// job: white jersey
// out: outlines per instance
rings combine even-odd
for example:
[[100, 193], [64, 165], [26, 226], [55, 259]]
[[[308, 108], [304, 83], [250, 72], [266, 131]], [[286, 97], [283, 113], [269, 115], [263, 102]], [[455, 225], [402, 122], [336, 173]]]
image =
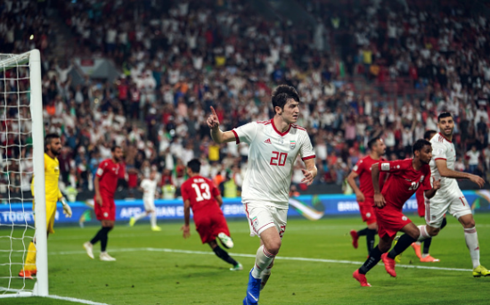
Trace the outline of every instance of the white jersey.
[[244, 142], [250, 145], [248, 165], [243, 184], [242, 198], [243, 202], [259, 201], [265, 201], [282, 208], [288, 208], [289, 192], [294, 163], [299, 153], [304, 161], [316, 157], [309, 137], [306, 130], [292, 123], [286, 132], [282, 133], [276, 129], [272, 119], [268, 121], [256, 122], [252, 122], [232, 130], [235, 136], [237, 144]]
[[442, 134], [438, 133], [431, 139], [432, 149], [432, 158], [430, 162], [431, 176], [437, 179], [441, 179], [441, 188], [436, 193], [435, 197], [440, 197], [446, 195], [450, 193], [454, 190], [459, 190], [459, 186], [454, 178], [441, 177], [436, 165], [435, 161], [439, 159], [446, 160], [448, 169], [455, 170], [456, 153], [455, 149], [454, 144], [446, 139]]
[[151, 180], [146, 178], [144, 179], [143, 179], [140, 185], [144, 192], [143, 197], [144, 200], [154, 199], [157, 186], [157, 182], [155, 180]]

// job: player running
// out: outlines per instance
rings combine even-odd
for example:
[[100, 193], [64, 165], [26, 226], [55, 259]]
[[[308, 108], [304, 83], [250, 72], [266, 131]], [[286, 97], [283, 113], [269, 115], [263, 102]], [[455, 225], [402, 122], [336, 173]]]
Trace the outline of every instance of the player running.
[[247, 215], [252, 236], [259, 235], [261, 244], [256, 253], [255, 266], [250, 270], [247, 292], [242, 304], [258, 304], [260, 291], [269, 278], [274, 259], [278, 253], [281, 246], [281, 241], [287, 225], [287, 216], [290, 186], [294, 163], [300, 154], [307, 168], [303, 170], [304, 177], [302, 182], [310, 185], [317, 173], [315, 162], [315, 154], [307, 130], [293, 123], [298, 121], [300, 96], [292, 86], [280, 85], [272, 92], [272, 103], [275, 115], [271, 120], [259, 122], [252, 122], [229, 131], [223, 132], [219, 129], [219, 121], [213, 107], [211, 107], [212, 114], [207, 118], [207, 123], [211, 130], [211, 135], [214, 141], [219, 144], [234, 141], [238, 144], [244, 142], [250, 145], [248, 167], [243, 184], [242, 200]]
[[[366, 236], [368, 254], [370, 253], [374, 246], [376, 231], [377, 233], [377, 227], [376, 218], [374, 210], [374, 193], [371, 175], [371, 169], [372, 165], [385, 160], [381, 157], [385, 154], [386, 146], [381, 138], [375, 137], [368, 142], [368, 146], [370, 150], [370, 154], [358, 161], [347, 178], [347, 181], [355, 193], [361, 215], [363, 222], [367, 222], [367, 227], [359, 231], [351, 230], [350, 234], [352, 238], [352, 244], [357, 250], [359, 236]], [[360, 185], [358, 189], [355, 180], [358, 176], [359, 178]], [[380, 179], [384, 181], [385, 175], [383, 174]]]
[[[419, 187], [423, 188], [428, 199], [432, 198], [440, 187], [440, 181], [435, 179], [431, 188], [430, 179], [431, 174], [429, 163], [432, 157], [431, 143], [422, 139], [416, 141], [413, 146], [414, 158], [394, 161], [385, 161], [372, 165], [372, 179], [374, 191], [374, 200], [377, 207], [375, 211], [378, 222], [378, 234], [380, 238], [379, 244], [372, 251], [362, 267], [353, 272], [353, 277], [363, 286], [371, 286], [367, 281], [365, 274], [371, 269], [382, 259], [388, 273], [392, 276], [396, 277], [394, 258], [401, 253], [415, 241], [426, 239], [428, 235], [425, 225], [417, 227], [411, 220], [402, 213], [403, 205], [415, 192]], [[390, 175], [384, 184], [382, 192], [380, 192], [379, 182], [380, 172], [389, 172]], [[391, 247], [393, 239], [398, 231], [404, 232], [392, 250], [386, 253]]]
[[216, 237], [220, 240], [223, 246], [228, 249], [233, 247], [233, 242], [230, 236], [229, 230], [221, 208], [223, 202], [219, 191], [214, 184], [210, 180], [199, 175], [201, 163], [198, 159], [191, 159], [187, 165], [187, 172], [189, 179], [184, 182], [181, 187], [181, 191], [184, 202], [184, 217], [185, 223], [182, 228], [184, 238], [190, 237], [190, 209], [192, 209], [195, 226], [201, 238], [203, 244], [208, 243], [218, 257], [233, 266], [230, 270], [235, 271], [243, 270], [243, 266], [232, 258], [226, 251], [219, 247], [216, 241]]
[[145, 212], [139, 214], [134, 217], [131, 217], [128, 225], [133, 226], [138, 220], [150, 215], [150, 222], [152, 231], [161, 231], [161, 228], [157, 226], [157, 216], [155, 210], [155, 206], [154, 202], [155, 196], [157, 189], [157, 183], [156, 178], [157, 172], [153, 170], [150, 174], [149, 178], [143, 179], [139, 187], [143, 190], [143, 200]]
[[[59, 188], [59, 177], [60, 173], [59, 164], [57, 157], [60, 153], [62, 148], [60, 136], [56, 134], [52, 133], [45, 136], [44, 146], [45, 150], [44, 157], [45, 183], [45, 197], [46, 213], [47, 235], [54, 232], [54, 224], [56, 212], [56, 206], [58, 201], [62, 202], [63, 206], [63, 212], [67, 217], [71, 217], [72, 213], [71, 209], [62, 195]], [[33, 276], [37, 274], [36, 259], [36, 254], [35, 237], [29, 244], [26, 260], [22, 270], [19, 272], [19, 276], [24, 278], [33, 279]], [[34, 177], [31, 184], [31, 192], [34, 197]], [[33, 212], [35, 209], [35, 205], [33, 201]]]
[[117, 186], [119, 177], [124, 176], [124, 170], [120, 163], [123, 155], [122, 148], [118, 146], [113, 146], [111, 150], [113, 158], [104, 160], [99, 164], [94, 181], [95, 192], [94, 203], [94, 210], [97, 218], [101, 223], [102, 227], [90, 241], [83, 244], [88, 256], [94, 260], [93, 249], [93, 245], [99, 241], [101, 242], [101, 252], [99, 257], [101, 261], [115, 261], [116, 259], [110, 256], [106, 251], [108, 240], [108, 233], [113, 229], [115, 221], [115, 215], [116, 209], [114, 200], [114, 196]]
[[459, 187], [456, 179], [468, 179], [476, 184], [481, 188], [484, 184], [484, 179], [473, 174], [455, 171], [456, 150], [452, 142], [453, 137], [454, 123], [452, 115], [445, 111], [438, 116], [438, 127], [440, 131], [438, 135], [434, 136], [431, 140], [434, 152], [434, 157], [430, 164], [431, 173], [435, 177], [441, 180], [441, 190], [430, 200], [426, 200], [426, 216], [427, 230], [430, 236], [436, 236], [442, 227], [445, 213], [449, 213], [456, 217], [463, 227], [466, 243], [469, 250], [473, 266], [473, 277], [489, 276], [490, 272], [480, 264], [480, 252], [477, 233], [471, 208]]
[[[411, 244], [417, 256], [420, 260], [420, 262], [440, 262], [440, 260], [432, 257], [429, 253], [430, 246], [431, 244], [432, 238], [429, 237], [423, 241], [424, 244], [423, 249], [423, 254], [421, 251], [421, 242], [419, 241]], [[416, 197], [418, 209], [418, 215], [425, 218], [426, 206], [425, 201], [427, 200], [424, 195], [424, 190], [420, 187], [416, 192]], [[430, 141], [437, 131], [433, 130], [429, 130], [424, 133], [424, 140]], [[444, 217], [441, 225], [441, 229], [445, 227], [447, 223], [446, 217]]]

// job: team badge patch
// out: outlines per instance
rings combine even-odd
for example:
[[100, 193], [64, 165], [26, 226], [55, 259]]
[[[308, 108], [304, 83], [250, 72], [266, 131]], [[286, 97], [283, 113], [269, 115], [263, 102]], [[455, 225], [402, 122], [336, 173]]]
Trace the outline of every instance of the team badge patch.
[[252, 223], [255, 229], [258, 227], [258, 221], [257, 217], [253, 217], [251, 220]]
[[290, 149], [293, 150], [296, 146], [296, 142], [294, 141], [290, 141]]
[[389, 171], [390, 169], [390, 164], [388, 163], [382, 163], [381, 166], [381, 170], [384, 171]]

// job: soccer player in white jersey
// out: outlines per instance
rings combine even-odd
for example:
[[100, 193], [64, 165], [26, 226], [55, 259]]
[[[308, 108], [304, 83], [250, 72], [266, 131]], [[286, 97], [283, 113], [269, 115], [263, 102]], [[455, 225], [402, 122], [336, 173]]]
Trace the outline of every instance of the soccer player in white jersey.
[[154, 200], [156, 192], [157, 186], [156, 175], [156, 171], [152, 171], [149, 177], [142, 180], [140, 187], [143, 191], [143, 200], [144, 204], [145, 212], [139, 214], [134, 217], [131, 217], [129, 222], [130, 226], [134, 226], [134, 225], [138, 220], [150, 215], [150, 219], [151, 229], [154, 231], [161, 231], [161, 228], [157, 226], [155, 207]]
[[484, 180], [480, 177], [472, 174], [455, 171], [456, 152], [452, 141], [453, 137], [454, 123], [452, 115], [445, 111], [438, 116], [438, 127], [440, 132], [434, 136], [431, 140], [433, 151], [433, 157], [430, 163], [431, 171], [431, 175], [436, 179], [441, 179], [441, 187], [434, 197], [426, 201], [426, 216], [427, 230], [430, 236], [436, 236], [439, 232], [446, 212], [450, 213], [463, 225], [466, 243], [469, 250], [473, 266], [473, 277], [489, 276], [490, 272], [480, 264], [480, 255], [477, 232], [475, 227], [475, 223], [470, 206], [460, 189], [457, 183], [456, 179], [468, 179], [476, 184], [481, 188], [484, 184]]
[[274, 259], [278, 253], [281, 246], [281, 240], [286, 228], [289, 196], [289, 189], [295, 160], [299, 154], [305, 163], [303, 183], [310, 185], [317, 174], [317, 169], [315, 165], [315, 154], [307, 131], [303, 128], [294, 124], [298, 120], [300, 97], [294, 88], [286, 85], [280, 85], [272, 92], [272, 104], [276, 115], [271, 120], [259, 122], [252, 122], [229, 131], [223, 132], [219, 129], [219, 120], [212, 106], [212, 113], [207, 120], [213, 140], [218, 144], [234, 141], [238, 144], [244, 142], [250, 145], [248, 167], [243, 184], [242, 199], [249, 223], [251, 236], [258, 235], [262, 245], [257, 249], [255, 265], [250, 272], [247, 294], [242, 304], [258, 304], [259, 295], [261, 290], [269, 278]]

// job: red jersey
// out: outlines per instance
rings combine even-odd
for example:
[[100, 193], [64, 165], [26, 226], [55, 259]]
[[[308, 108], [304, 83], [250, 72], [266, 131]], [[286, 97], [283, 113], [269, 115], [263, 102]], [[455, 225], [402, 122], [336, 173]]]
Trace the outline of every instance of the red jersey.
[[[370, 156], [366, 156], [358, 161], [357, 164], [353, 168], [353, 172], [359, 175], [360, 188], [359, 188], [365, 197], [374, 197], [374, 190], [372, 182], [371, 170], [371, 166], [382, 161], [386, 160], [382, 158], [379, 160], [372, 159]], [[380, 181], [384, 181], [386, 173], [382, 172], [380, 174]], [[382, 185], [383, 183], [379, 184]]]
[[393, 161], [386, 161], [378, 163], [378, 168], [383, 172], [389, 172], [390, 176], [385, 183], [381, 192], [385, 199], [387, 204], [392, 206], [400, 210], [402, 209], [404, 204], [416, 191], [421, 186], [424, 190], [431, 189], [430, 180], [430, 167], [428, 164], [424, 164], [419, 171], [415, 171], [412, 165], [412, 158], [409, 159]]
[[205, 209], [210, 207], [214, 208], [219, 207], [215, 199], [220, 193], [212, 181], [208, 179], [198, 175], [187, 180], [182, 184], [181, 189], [182, 196], [184, 201], [186, 200], [190, 200], [190, 206], [194, 213]]
[[99, 187], [100, 193], [102, 197], [106, 197], [113, 198], [117, 187], [118, 180], [120, 177], [124, 177], [124, 169], [119, 163], [115, 163], [110, 159], [106, 159], [100, 163], [95, 176], [99, 177]]

